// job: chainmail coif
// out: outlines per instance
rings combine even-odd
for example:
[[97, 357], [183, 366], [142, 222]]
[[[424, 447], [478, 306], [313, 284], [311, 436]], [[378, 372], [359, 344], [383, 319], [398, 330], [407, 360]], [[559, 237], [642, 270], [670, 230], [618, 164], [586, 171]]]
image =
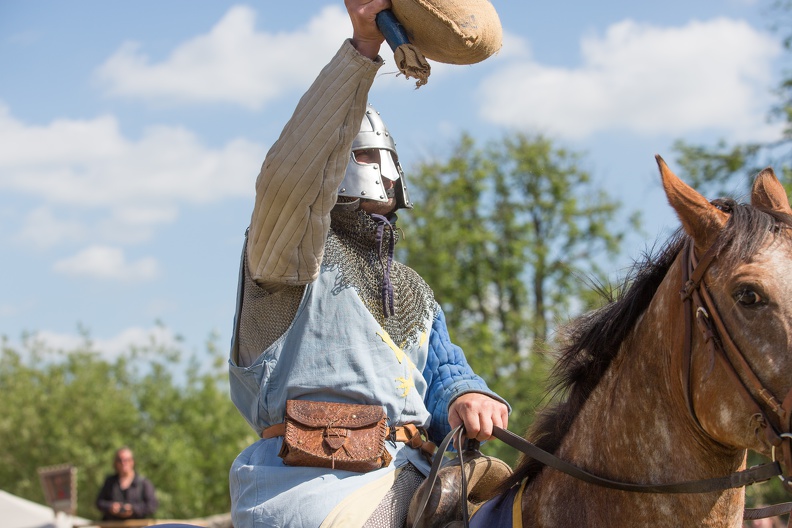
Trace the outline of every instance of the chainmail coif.
[[[398, 231], [392, 227], [382, 230], [382, 243], [377, 240], [379, 225], [373, 218], [361, 211], [344, 212], [334, 211], [322, 266], [322, 271], [339, 270], [339, 276], [332, 293], [352, 287], [376, 320], [388, 333], [393, 341], [402, 348], [415, 344], [424, 330], [424, 318], [436, 316], [433, 292], [421, 277], [409, 267], [395, 261], [391, 262], [388, 270], [388, 252], [391, 240], [394, 244], [398, 239]], [[239, 340], [235, 360], [241, 367], [253, 364], [259, 355], [287, 331], [296, 315], [306, 286], [282, 286], [275, 289], [261, 288], [252, 278], [244, 258], [243, 307], [239, 321], [238, 336]], [[387, 271], [393, 294], [391, 299], [383, 299], [383, 282]], [[389, 310], [392, 299], [393, 312]]]
[[[333, 293], [352, 287], [379, 324], [387, 331], [393, 341], [402, 348], [416, 344], [422, 332], [429, 329], [424, 327], [425, 319], [436, 315], [433, 292], [423, 279], [412, 269], [396, 261], [389, 261], [388, 248], [399, 240], [398, 230], [390, 223], [380, 230], [380, 223], [363, 211], [333, 210], [331, 217], [331, 227], [322, 264], [322, 270], [338, 270], [339, 274]], [[392, 285], [393, 299], [384, 299], [383, 286], [389, 280]], [[378, 230], [382, 236], [382, 240], [378, 241]], [[390, 313], [390, 301], [394, 312]]]

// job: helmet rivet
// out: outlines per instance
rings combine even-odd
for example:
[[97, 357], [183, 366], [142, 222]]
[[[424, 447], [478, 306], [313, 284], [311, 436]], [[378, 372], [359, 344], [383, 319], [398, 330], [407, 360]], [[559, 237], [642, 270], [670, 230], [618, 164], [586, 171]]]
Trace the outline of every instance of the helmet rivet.
[[373, 164], [372, 167], [375, 170], [379, 170], [379, 166], [377, 164]]
[[377, 136], [378, 135], [381, 135], [381, 131], [376, 131]]
[[346, 189], [345, 188], [342, 188], [338, 191], [342, 193], [346, 192]]
[[366, 192], [365, 191], [361, 191], [361, 195], [364, 196], [366, 195]]
[[381, 199], [385, 199], [385, 196], [381, 195], [380, 196], [379, 198]]

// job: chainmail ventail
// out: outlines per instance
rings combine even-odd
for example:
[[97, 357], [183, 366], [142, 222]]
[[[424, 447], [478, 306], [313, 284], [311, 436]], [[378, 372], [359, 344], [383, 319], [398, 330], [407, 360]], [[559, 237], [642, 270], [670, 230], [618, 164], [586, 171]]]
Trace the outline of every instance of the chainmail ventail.
[[[389, 262], [389, 248], [398, 241], [398, 229], [385, 229], [367, 214], [359, 211], [341, 212], [333, 211], [332, 226], [326, 245], [322, 271], [338, 270], [339, 274], [333, 293], [352, 287], [379, 324], [387, 331], [393, 341], [403, 348], [415, 344], [424, 330], [424, 319], [436, 316], [433, 292], [414, 270], [396, 261]], [[243, 304], [245, 308], [240, 315], [238, 339], [238, 363], [243, 366], [251, 365], [258, 356], [287, 330], [294, 319], [306, 286], [283, 286], [274, 291], [261, 288], [253, 280], [245, 262], [243, 290]], [[389, 280], [391, 288], [382, 288]]]
[[[362, 301], [378, 323], [385, 329], [395, 343], [402, 348], [416, 344], [425, 328], [425, 319], [434, 317], [436, 309], [432, 290], [414, 270], [396, 261], [389, 265], [384, 265], [388, 258], [388, 247], [398, 241], [398, 230], [392, 228], [383, 230], [372, 217], [361, 211], [334, 211], [322, 266], [323, 271], [338, 270], [338, 277], [332, 293], [336, 293], [346, 288], [354, 288]], [[392, 286], [393, 298], [383, 304], [383, 286], [389, 281]], [[389, 312], [392, 300], [393, 314], [385, 312], [386, 306]]]

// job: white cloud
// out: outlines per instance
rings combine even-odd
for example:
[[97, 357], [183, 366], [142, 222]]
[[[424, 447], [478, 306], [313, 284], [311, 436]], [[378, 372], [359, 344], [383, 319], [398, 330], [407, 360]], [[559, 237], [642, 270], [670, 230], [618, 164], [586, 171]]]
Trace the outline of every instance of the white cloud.
[[[84, 120], [58, 119], [44, 125], [28, 125], [14, 118], [0, 102], [0, 143], [7, 147], [0, 150], [0, 192], [33, 195], [42, 205], [27, 215], [24, 231], [18, 238], [40, 247], [47, 247], [59, 242], [76, 241], [101, 234], [103, 240], [128, 243], [147, 239], [154, 227], [173, 221], [177, 217], [179, 206], [185, 203], [200, 204], [217, 202], [228, 198], [252, 196], [255, 172], [264, 154], [264, 147], [243, 139], [235, 139], [216, 149], [205, 146], [191, 131], [175, 126], [153, 126], [145, 129], [139, 139], [131, 140], [122, 135], [115, 117], [105, 116]], [[94, 210], [104, 214], [105, 218], [88, 220], [85, 214], [64, 218], [64, 210]]]
[[23, 229], [14, 237], [17, 241], [25, 243], [41, 249], [55, 246], [59, 244], [84, 240], [88, 230], [84, 222], [72, 219], [58, 218], [51, 208], [46, 206], [40, 206], [28, 212], [23, 220]]
[[565, 68], [542, 65], [529, 57], [521, 61], [503, 62], [499, 70], [482, 83], [480, 94], [482, 101], [481, 116], [499, 125], [536, 128], [562, 137], [581, 138], [606, 129], [624, 129], [643, 134], [677, 134], [714, 130], [725, 133], [733, 140], [763, 140], [778, 137], [779, 126], [768, 126], [765, 121], [766, 112], [772, 101], [772, 62], [780, 52], [780, 43], [742, 21], [720, 18], [704, 22], [693, 21], [682, 27], [659, 28], [627, 20], [610, 26], [604, 36], [585, 37], [581, 43], [582, 65], [577, 68]]
[[14, 119], [4, 107], [0, 106], [0, 143], [8, 147], [0, 150], [0, 189], [31, 193], [53, 203], [98, 207], [126, 206], [139, 208], [153, 204], [158, 207], [178, 202], [206, 203], [233, 196], [248, 196], [251, 191], [251, 167], [257, 167], [262, 156], [261, 147], [243, 139], [232, 140], [219, 150], [214, 150], [202, 144], [192, 132], [177, 126], [150, 126], [138, 141], [132, 141], [123, 136], [114, 117], [104, 116], [90, 120], [56, 120], [46, 126], [29, 126]]
[[12, 237], [16, 242], [39, 249], [47, 249], [61, 245], [83, 243], [89, 240], [97, 240], [121, 242], [125, 244], [138, 244], [148, 240], [153, 236], [155, 227], [173, 222], [178, 216], [178, 209], [175, 205], [156, 207], [119, 206], [109, 211], [100, 220], [93, 219], [88, 211], [70, 211], [67, 207], [38, 206], [23, 216], [21, 220], [22, 228]]
[[139, 43], [127, 42], [98, 69], [97, 75], [109, 94], [116, 96], [169, 99], [175, 102], [196, 101], [228, 102], [256, 108], [296, 88], [304, 88], [338, 48], [341, 41], [351, 34], [351, 25], [347, 14], [337, 6], [325, 7], [302, 28], [293, 32], [256, 32], [256, 13], [251, 7], [235, 6], [230, 9], [210, 31], [185, 42], [172, 51], [163, 62], [153, 62], [141, 49]]
[[123, 251], [118, 248], [103, 246], [91, 246], [70, 257], [57, 261], [53, 266], [54, 272], [73, 277], [88, 277], [96, 279], [120, 281], [145, 281], [155, 279], [159, 274], [159, 266], [156, 259], [150, 257], [142, 258], [133, 262], [128, 262]]
[[530, 43], [518, 35], [504, 30], [502, 40], [502, 47], [492, 58], [488, 59], [491, 62], [508, 58], [530, 59], [532, 52]]
[[[108, 338], [96, 338], [91, 335], [92, 349], [101, 353], [104, 359], [112, 360], [130, 351], [131, 347], [142, 348], [147, 346], [154, 342], [161, 346], [180, 347], [179, 339], [169, 328], [159, 325], [150, 328], [134, 327], [127, 328], [116, 335]], [[49, 331], [40, 331], [35, 334], [35, 338], [41, 341], [54, 350], [73, 350], [82, 347], [85, 342], [85, 338], [77, 334], [68, 334]]]

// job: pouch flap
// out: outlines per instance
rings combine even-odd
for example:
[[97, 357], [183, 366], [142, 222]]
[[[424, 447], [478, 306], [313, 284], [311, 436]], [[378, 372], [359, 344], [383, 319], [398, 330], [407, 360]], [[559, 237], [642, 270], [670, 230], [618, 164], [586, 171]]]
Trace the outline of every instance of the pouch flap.
[[340, 427], [350, 429], [370, 426], [384, 419], [386, 414], [380, 405], [372, 405], [350, 404], [330, 402], [317, 402], [305, 400], [287, 400], [286, 405], [286, 414], [288, 418], [305, 426], [315, 428]]

